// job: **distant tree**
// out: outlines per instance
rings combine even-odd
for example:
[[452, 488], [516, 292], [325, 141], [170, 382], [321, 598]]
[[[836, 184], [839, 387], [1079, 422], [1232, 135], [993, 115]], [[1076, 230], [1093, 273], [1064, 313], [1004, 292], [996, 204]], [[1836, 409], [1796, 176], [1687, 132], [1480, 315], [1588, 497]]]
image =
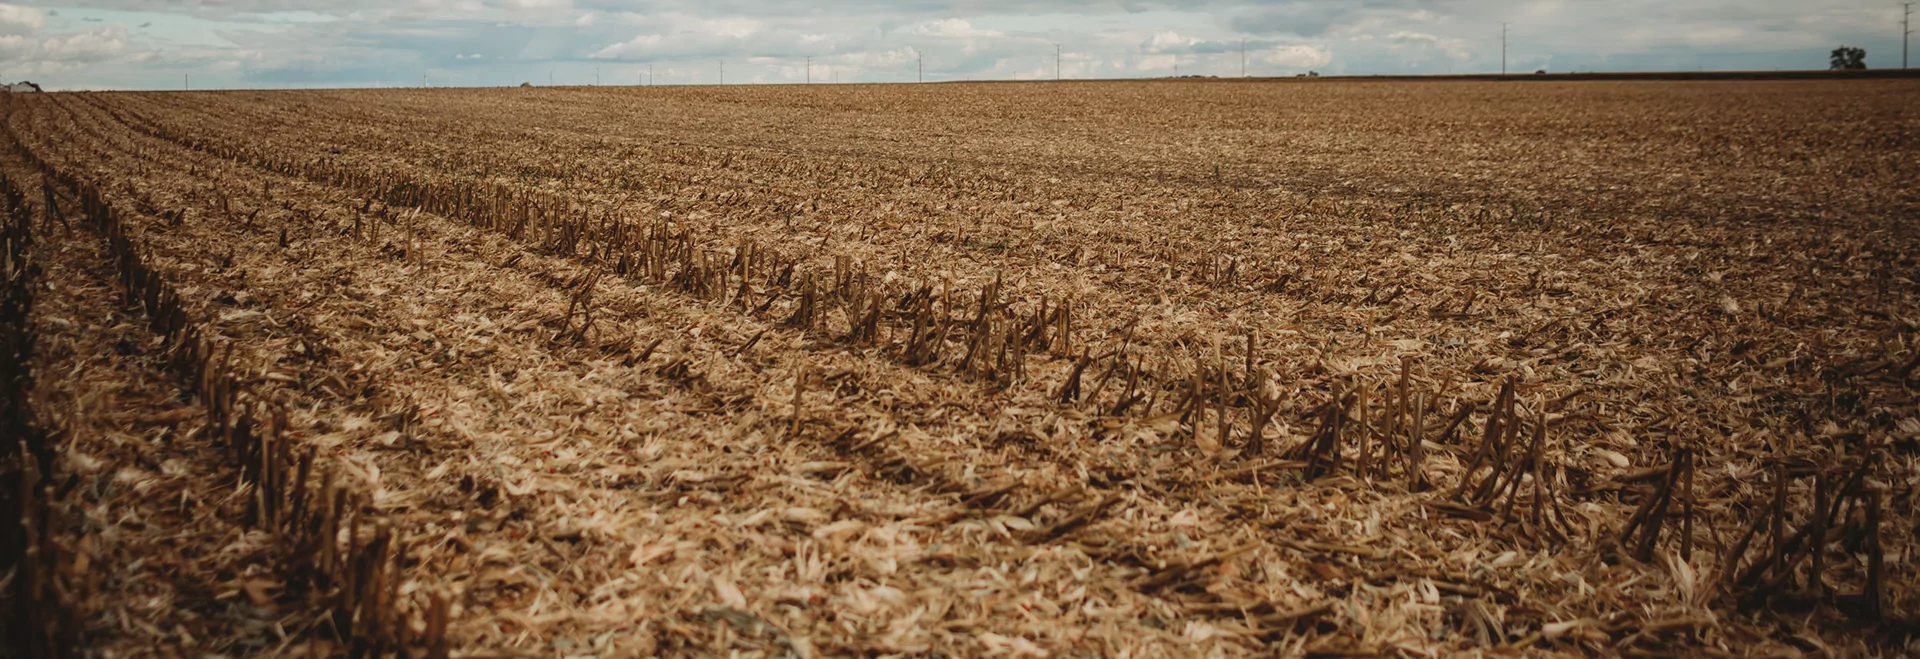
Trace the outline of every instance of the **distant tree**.
[[1864, 61], [1865, 49], [1856, 47], [1848, 47], [1843, 45], [1831, 51], [1830, 60], [1830, 70], [1864, 70], [1868, 68]]

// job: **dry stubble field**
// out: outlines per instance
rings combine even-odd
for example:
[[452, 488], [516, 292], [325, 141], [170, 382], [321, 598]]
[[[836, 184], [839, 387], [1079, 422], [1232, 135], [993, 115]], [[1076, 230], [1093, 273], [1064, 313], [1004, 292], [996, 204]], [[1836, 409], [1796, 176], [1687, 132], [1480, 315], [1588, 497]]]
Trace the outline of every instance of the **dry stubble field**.
[[0, 96], [0, 210], [8, 213], [4, 350], [10, 633], [23, 652], [443, 656], [738, 655], [1136, 656], [1557, 654], [1708, 655], [1878, 654], [1911, 651], [1920, 601], [1920, 379], [1919, 84], [1910, 81], [1385, 83], [1315, 81], [63, 94]]

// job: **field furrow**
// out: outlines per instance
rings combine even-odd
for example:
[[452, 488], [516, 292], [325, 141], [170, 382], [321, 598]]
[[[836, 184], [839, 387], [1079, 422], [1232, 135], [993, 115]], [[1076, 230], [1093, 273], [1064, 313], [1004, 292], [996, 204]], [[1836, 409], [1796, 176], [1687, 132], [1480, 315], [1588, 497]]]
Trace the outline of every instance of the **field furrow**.
[[[287, 438], [338, 463], [369, 494], [365, 511], [397, 527], [407, 593], [448, 593], [455, 652], [825, 655], [1845, 652], [1901, 647], [1920, 593], [1912, 564], [1920, 275], [1904, 146], [1920, 128], [1909, 82], [1210, 85], [1115, 83], [1071, 87], [1043, 100], [1035, 86], [325, 91], [23, 96], [0, 105], [0, 121], [60, 181], [47, 183], [56, 203], [77, 205], [88, 189], [117, 211], [252, 397], [288, 411]], [[337, 648], [339, 629], [293, 624], [307, 602], [248, 565], [274, 561], [228, 550], [166, 576], [181, 602], [251, 599], [222, 618], [144, 618], [218, 637], [181, 648]], [[73, 399], [139, 372], [148, 349], [100, 351], [126, 324], [83, 324], [46, 366], [81, 373], [55, 396]], [[120, 436], [171, 437], [139, 419], [192, 415], [204, 404], [122, 394], [94, 403], [154, 409], [131, 416], [76, 404], [77, 451]], [[107, 259], [83, 234], [62, 234], [48, 249], [61, 276], [93, 281], [49, 308], [114, 317], [101, 303]], [[189, 547], [225, 546], [234, 512], [133, 512]], [[202, 489], [232, 479], [205, 447], [172, 444], [168, 488]], [[1861, 100], [1819, 123], [1810, 91], [1847, 86]], [[155, 457], [120, 439], [96, 461], [140, 473]], [[126, 647], [152, 631], [97, 625], [89, 642]], [[397, 615], [418, 634], [433, 624], [415, 609]], [[128, 535], [103, 561], [154, 541]]]
[[[966, 475], [937, 451], [914, 450], [961, 432], [940, 419], [938, 392], [908, 386], [837, 395], [891, 375], [824, 355], [804, 367], [831, 389], [832, 421], [855, 427], [803, 428], [813, 441], [791, 436], [791, 391], [764, 390], [777, 359], [740, 359], [747, 331], [684, 312], [630, 287], [602, 283], [592, 297], [621, 335], [593, 334], [599, 348], [554, 337], [581, 272], [427, 215], [411, 215], [386, 238], [359, 240], [340, 226], [314, 226], [309, 218], [353, 214], [352, 204], [307, 196], [299, 181], [276, 179], [273, 202], [290, 202], [301, 211], [254, 215], [263, 201], [239, 189], [221, 199], [231, 215], [195, 203], [196, 189], [177, 176], [185, 168], [215, 180], [234, 175], [214, 160], [80, 135], [47, 141], [89, 148], [60, 156], [127, 167], [99, 173], [141, 192], [124, 203], [155, 208], [142, 228], [154, 255], [201, 294], [187, 305], [233, 343], [236, 363], [263, 383], [287, 382], [298, 426], [314, 429], [313, 443], [365, 466], [378, 508], [432, 524], [478, 516], [480, 528], [451, 532], [433, 544], [484, 553], [492, 562], [477, 567], [455, 555], [445, 572], [470, 604], [456, 619], [546, 598], [573, 611], [549, 615], [536, 626], [500, 627], [510, 616], [455, 630], [483, 646], [607, 642], [602, 632], [633, 624], [624, 612], [647, 612], [662, 603], [708, 602], [726, 584], [804, 605], [813, 597], [835, 606], [848, 597], [879, 620], [860, 635], [877, 634], [897, 614], [964, 598], [940, 583], [1003, 579], [992, 566], [1021, 563], [1023, 575], [1082, 574], [1031, 605], [1012, 581], [1005, 586], [1008, 606], [1070, 612], [1091, 599], [1110, 623], [1089, 622], [1109, 633], [1151, 642], [1153, 635], [1132, 627], [1146, 599], [1132, 590], [1073, 592], [1076, 583], [1126, 583], [1077, 551], [1030, 547], [1022, 539], [1098, 497], [1072, 492], [1026, 497], [999, 491], [1007, 510], [970, 513], [958, 500], [971, 488], [991, 492], [1004, 483], [1046, 487], [1055, 477], [1029, 469]], [[920, 626], [901, 627], [879, 639], [818, 639], [828, 647], [965, 647], [976, 639], [950, 637], [959, 630], [1066, 646], [1082, 640], [973, 624], [978, 612], [933, 610]], [[907, 569], [886, 568], [864, 589], [811, 584], [789, 562], [849, 562], [867, 552], [884, 565], [910, 560]], [[573, 565], [619, 566], [628, 563], [682, 576], [665, 595], [645, 592], [661, 584], [637, 583], [580, 600], [589, 585], [620, 581], [618, 572], [566, 573]], [[731, 515], [754, 528], [772, 526], [767, 541], [716, 549], [685, 539]], [[533, 590], [520, 578], [463, 583], [462, 576], [528, 554], [558, 582]], [[826, 440], [887, 438], [903, 425], [912, 429], [866, 470], [854, 470]], [[600, 347], [650, 345], [653, 338], [672, 338], [653, 358], [666, 374], [644, 379]], [[905, 501], [874, 496], [868, 474], [934, 482], [901, 494]], [[378, 327], [435, 328], [449, 323], [482, 331], [444, 336], [368, 331]], [[1175, 516], [1129, 505], [1136, 524]], [[655, 613], [686, 626], [688, 610], [673, 605]], [[770, 552], [775, 565], [757, 569], [747, 549]], [[389, 268], [398, 259], [400, 269], [369, 281], [351, 273]], [[896, 464], [903, 449], [930, 467]], [[551, 552], [553, 537], [568, 539], [572, 553]], [[542, 392], [529, 402], [513, 394], [535, 386]], [[56, 119], [34, 127], [59, 137]], [[643, 529], [649, 533], [607, 536], [611, 529]], [[770, 577], [792, 587], [784, 590], [757, 583]], [[336, 267], [309, 268], [318, 253]], [[1176, 607], [1160, 614], [1172, 620], [1188, 614]], [[343, 323], [362, 332], [324, 332]], [[636, 497], [670, 513], [634, 504]], [[924, 557], [926, 545], [947, 547]]]

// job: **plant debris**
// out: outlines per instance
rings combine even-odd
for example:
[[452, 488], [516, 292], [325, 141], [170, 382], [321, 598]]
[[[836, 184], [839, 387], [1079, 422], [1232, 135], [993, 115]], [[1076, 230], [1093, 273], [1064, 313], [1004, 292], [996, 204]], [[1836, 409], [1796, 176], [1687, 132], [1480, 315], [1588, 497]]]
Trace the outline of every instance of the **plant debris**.
[[5, 210], [5, 510], [31, 531], [7, 536], [9, 637], [28, 656], [136, 652], [442, 656], [721, 654], [1119, 655], [1776, 654], [1913, 652], [1920, 588], [1913, 551], [1920, 440], [1920, 287], [1916, 275], [1913, 82], [1855, 80], [1718, 83], [1102, 83], [1071, 86], [316, 91], [201, 94], [50, 94], [0, 99], [0, 211]]

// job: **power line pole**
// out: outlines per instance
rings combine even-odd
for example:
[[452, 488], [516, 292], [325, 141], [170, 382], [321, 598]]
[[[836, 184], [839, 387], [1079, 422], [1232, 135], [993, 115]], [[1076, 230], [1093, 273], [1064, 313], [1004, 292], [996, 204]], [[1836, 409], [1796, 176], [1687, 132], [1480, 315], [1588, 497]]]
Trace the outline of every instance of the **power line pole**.
[[653, 65], [650, 63], [647, 70], [647, 86], [653, 86], [654, 76]]
[[1243, 78], [1247, 76], [1247, 72], [1246, 68], [1247, 64], [1246, 51], [1246, 39], [1242, 38], [1240, 46], [1241, 56], [1241, 73]]
[[806, 80], [807, 84], [811, 83], [810, 77], [811, 71], [811, 57], [806, 57]]
[[724, 61], [717, 61], [718, 67], [718, 85], [724, 85]]
[[1902, 24], [1903, 28], [1902, 49], [1902, 69], [1909, 68], [1908, 60], [1909, 44], [1909, 39], [1912, 32], [1910, 24], [1913, 2], [1903, 3], [1903, 19]]
[[190, 78], [190, 74], [183, 74], [183, 83], [187, 91], [191, 91]]
[[1503, 76], [1507, 74], [1508, 35], [1508, 23], [1502, 21], [1502, 48], [1501, 73]]
[[918, 82], [924, 83], [924, 55], [916, 50], [917, 73], [918, 77]]
[[1056, 44], [1056, 81], [1062, 80], [1061, 69], [1061, 48], [1059, 44]]

